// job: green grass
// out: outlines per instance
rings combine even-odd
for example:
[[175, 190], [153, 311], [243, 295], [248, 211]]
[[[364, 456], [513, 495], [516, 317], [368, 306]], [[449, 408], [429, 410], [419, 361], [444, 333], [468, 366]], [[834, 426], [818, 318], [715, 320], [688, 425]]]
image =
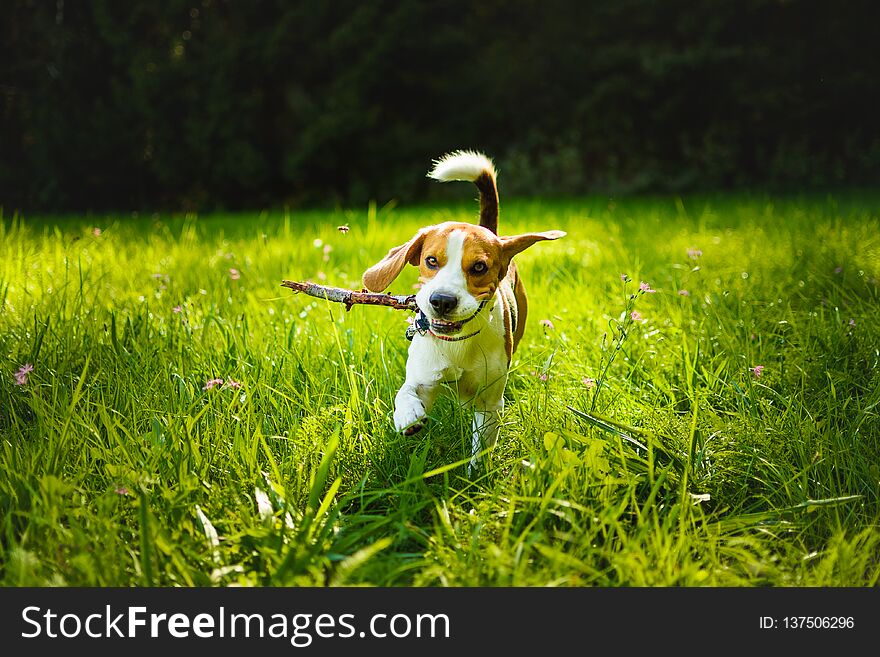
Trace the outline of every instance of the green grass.
[[[450, 218], [472, 220], [475, 205], [196, 217], [3, 218], [0, 241], [0, 582], [6, 585], [249, 585], [876, 586], [880, 577], [880, 311], [880, 196], [871, 193], [827, 198], [706, 197], [632, 200], [504, 201], [501, 222], [504, 232], [558, 228], [569, 231], [564, 240], [537, 245], [517, 258], [531, 299], [526, 335], [513, 361], [501, 440], [480, 475], [467, 479], [469, 416], [447, 397], [434, 408], [430, 428], [414, 438], [395, 435], [389, 417], [406, 358], [405, 313], [370, 306], [345, 309], [280, 289], [283, 277], [357, 287], [361, 272], [422, 225]], [[645, 320], [631, 324], [613, 362], [617, 322], [630, 302]], [[416, 278], [410, 267], [390, 291], [407, 294]], [[14, 373], [27, 362], [35, 366], [25, 385], [16, 385]], [[212, 378], [234, 379], [241, 387], [202, 388]], [[610, 361], [591, 414], [594, 391], [583, 379], [597, 379]], [[629, 300], [642, 280], [658, 291]]]

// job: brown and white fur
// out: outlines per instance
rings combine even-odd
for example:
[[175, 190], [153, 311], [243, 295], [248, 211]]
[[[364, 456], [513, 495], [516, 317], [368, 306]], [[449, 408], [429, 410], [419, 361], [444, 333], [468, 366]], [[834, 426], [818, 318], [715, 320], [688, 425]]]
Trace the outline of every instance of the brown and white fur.
[[363, 285], [371, 291], [383, 292], [408, 264], [418, 267], [421, 286], [416, 296], [417, 305], [429, 323], [428, 331], [414, 334], [408, 355], [405, 381], [396, 396], [393, 420], [397, 431], [410, 435], [421, 429], [442, 384], [453, 384], [462, 400], [472, 402], [474, 410], [471, 468], [476, 466], [484, 449], [491, 448], [497, 441], [504, 402], [503, 395], [512, 356], [524, 333], [527, 310], [526, 292], [511, 258], [539, 241], [558, 239], [566, 234], [557, 230], [502, 237], [497, 235], [498, 201], [495, 167], [486, 156], [472, 151], [458, 151], [438, 159], [428, 176], [439, 181], [464, 180], [474, 182], [480, 193], [480, 225], [450, 221], [422, 228], [406, 243], [391, 249], [383, 259], [363, 274]]

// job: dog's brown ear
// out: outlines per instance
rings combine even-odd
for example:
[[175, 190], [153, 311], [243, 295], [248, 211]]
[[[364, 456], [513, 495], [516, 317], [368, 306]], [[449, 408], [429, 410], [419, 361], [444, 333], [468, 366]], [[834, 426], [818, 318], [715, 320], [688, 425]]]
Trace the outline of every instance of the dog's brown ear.
[[363, 275], [362, 279], [364, 287], [373, 292], [383, 292], [401, 272], [407, 263], [418, 266], [420, 258], [422, 246], [428, 231], [422, 229], [411, 240], [402, 245], [392, 248], [381, 261], [369, 268]]
[[542, 232], [528, 233], [512, 236], [501, 237], [503, 259], [507, 264], [517, 254], [523, 251], [537, 242], [547, 240], [555, 240], [565, 236], [566, 232], [557, 230], [551, 230]]

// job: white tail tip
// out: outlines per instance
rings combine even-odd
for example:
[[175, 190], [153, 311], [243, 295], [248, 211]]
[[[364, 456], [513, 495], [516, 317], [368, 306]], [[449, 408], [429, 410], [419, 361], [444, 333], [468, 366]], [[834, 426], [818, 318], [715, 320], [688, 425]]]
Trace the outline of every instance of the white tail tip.
[[430, 178], [443, 182], [452, 181], [474, 181], [484, 173], [488, 173], [494, 181], [496, 174], [493, 162], [484, 154], [473, 151], [460, 150], [447, 154], [434, 161], [434, 168], [426, 175]]

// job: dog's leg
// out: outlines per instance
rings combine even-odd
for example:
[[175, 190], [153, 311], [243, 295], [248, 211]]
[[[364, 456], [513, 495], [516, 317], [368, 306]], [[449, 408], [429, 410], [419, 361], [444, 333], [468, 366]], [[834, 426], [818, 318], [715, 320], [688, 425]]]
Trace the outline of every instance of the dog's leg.
[[405, 435], [412, 435], [419, 432], [424, 426], [426, 417], [439, 391], [439, 382], [414, 382], [408, 379], [398, 392], [395, 399], [394, 424], [396, 430]]
[[406, 365], [406, 378], [395, 398], [395, 406], [393, 420], [396, 431], [405, 435], [412, 435], [419, 432], [424, 426], [426, 417], [439, 391], [444, 374], [442, 365], [438, 360], [430, 342], [426, 337], [416, 335], [409, 347]]
[[[472, 426], [472, 456], [468, 468], [468, 475], [472, 475], [474, 471], [480, 464], [483, 450], [495, 446], [500, 432], [500, 420], [502, 407], [494, 410], [475, 410]], [[502, 401], [500, 407], [504, 406]]]
[[495, 446], [500, 432], [501, 416], [504, 406], [503, 394], [507, 378], [505, 373], [500, 376], [492, 386], [479, 392], [474, 400], [474, 419], [472, 425], [472, 454], [468, 469], [469, 477], [479, 465], [484, 450]]

